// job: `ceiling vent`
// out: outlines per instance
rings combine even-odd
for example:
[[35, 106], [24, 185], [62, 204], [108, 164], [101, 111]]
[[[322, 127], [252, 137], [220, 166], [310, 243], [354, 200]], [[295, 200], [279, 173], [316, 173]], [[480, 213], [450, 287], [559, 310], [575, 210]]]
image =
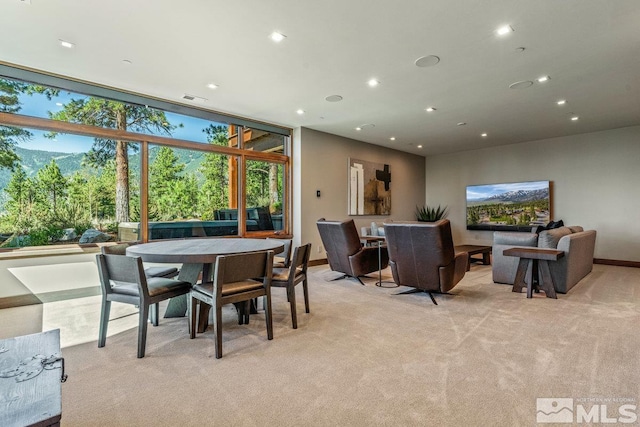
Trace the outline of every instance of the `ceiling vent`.
[[185, 100], [198, 103], [203, 103], [207, 101], [207, 99], [193, 95], [185, 94], [182, 97], [183, 100]]

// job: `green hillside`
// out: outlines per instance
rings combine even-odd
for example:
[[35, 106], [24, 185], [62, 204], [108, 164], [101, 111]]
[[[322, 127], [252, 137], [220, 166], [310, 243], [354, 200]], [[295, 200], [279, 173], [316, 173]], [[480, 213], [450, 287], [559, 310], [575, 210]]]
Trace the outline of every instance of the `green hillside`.
[[[21, 159], [21, 163], [28, 177], [34, 177], [43, 166], [49, 164], [54, 158], [64, 177], [69, 177], [82, 168], [82, 161], [84, 157], [84, 153], [63, 153], [50, 151], [36, 150], [32, 150], [16, 147], [15, 151]], [[195, 173], [201, 165], [203, 159], [204, 153], [180, 149], [174, 149], [175, 154], [179, 157], [179, 162], [186, 164], [185, 173]], [[4, 190], [8, 184], [11, 178], [12, 172], [6, 169], [0, 169], [0, 212], [4, 211], [4, 206], [7, 196]], [[130, 155], [130, 168], [132, 172], [138, 172], [140, 168], [140, 155], [138, 153]], [[150, 164], [155, 159], [158, 148], [156, 145], [149, 150]]]

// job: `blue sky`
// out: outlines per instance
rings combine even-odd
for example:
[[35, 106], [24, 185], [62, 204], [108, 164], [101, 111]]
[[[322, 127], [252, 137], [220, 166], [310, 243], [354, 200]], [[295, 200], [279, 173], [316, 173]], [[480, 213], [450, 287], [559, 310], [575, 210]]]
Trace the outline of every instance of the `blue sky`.
[[[20, 142], [18, 146], [26, 149], [70, 153], [83, 153], [88, 151], [93, 143], [93, 138], [83, 136], [59, 134], [53, 140], [44, 137], [45, 131], [29, 129], [34, 137], [28, 141]], [[72, 98], [77, 99], [87, 98], [85, 96], [61, 91], [59, 96], [49, 100], [45, 96], [37, 94], [20, 96], [21, 107], [20, 114], [36, 117], [48, 118], [48, 111], [59, 111], [64, 103], [69, 102]], [[206, 143], [206, 135], [201, 131], [213, 122], [197, 118], [170, 113], [166, 113], [169, 122], [175, 125], [182, 123], [185, 127], [175, 129], [172, 135], [174, 138]]]
[[485, 199], [489, 197], [511, 191], [526, 190], [535, 190], [549, 187], [549, 181], [529, 181], [531, 182], [509, 183], [495, 184], [485, 185], [467, 186], [466, 195], [468, 201], [481, 200]]

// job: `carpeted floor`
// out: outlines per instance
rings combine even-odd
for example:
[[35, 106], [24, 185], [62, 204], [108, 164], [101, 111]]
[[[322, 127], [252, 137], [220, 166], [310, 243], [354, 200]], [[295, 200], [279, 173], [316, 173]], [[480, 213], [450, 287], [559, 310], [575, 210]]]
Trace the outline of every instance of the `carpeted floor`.
[[640, 269], [596, 265], [593, 272], [568, 294], [552, 301], [541, 294], [529, 300], [511, 292], [511, 287], [491, 283], [491, 266], [475, 266], [449, 295], [435, 295], [438, 306], [432, 304], [427, 294], [392, 295], [400, 290], [374, 287], [374, 274], [363, 287], [354, 280], [326, 281], [337, 276], [325, 266], [310, 268], [311, 314], [304, 314], [301, 288], [298, 293], [299, 329], [292, 330], [284, 290], [274, 289], [274, 340], [267, 341], [263, 313], [252, 316], [250, 325], [238, 326], [231, 306], [226, 312], [223, 329], [223, 359], [215, 360], [211, 329], [189, 341], [185, 319], [161, 319], [160, 327], [149, 327], [146, 358], [136, 359], [136, 328], [108, 337], [106, 348], [98, 349], [95, 341], [63, 348], [69, 379], [63, 386], [63, 426], [174, 426], [178, 425], [259, 426], [426, 426], [528, 426], [536, 424], [536, 398], [564, 398], [627, 399], [639, 404], [640, 384]]

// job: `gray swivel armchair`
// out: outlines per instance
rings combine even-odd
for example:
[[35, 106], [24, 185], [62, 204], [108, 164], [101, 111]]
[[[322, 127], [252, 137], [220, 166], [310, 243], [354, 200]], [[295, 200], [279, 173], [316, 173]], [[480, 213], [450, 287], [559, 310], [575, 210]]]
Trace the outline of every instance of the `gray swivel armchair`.
[[445, 293], [454, 288], [465, 274], [467, 263], [467, 253], [455, 253], [449, 220], [444, 219], [436, 222], [393, 222], [385, 223], [385, 232], [389, 254], [389, 260], [394, 280], [399, 285], [416, 288], [402, 293], [427, 292], [436, 306], [438, 304], [431, 293]]
[[327, 254], [329, 265], [333, 271], [342, 272], [344, 276], [337, 278], [351, 277], [356, 278], [363, 286], [364, 284], [359, 277], [386, 268], [389, 260], [387, 249], [383, 247], [367, 247], [363, 246], [353, 220], [337, 221], [326, 220], [322, 217], [317, 223], [318, 229]]

